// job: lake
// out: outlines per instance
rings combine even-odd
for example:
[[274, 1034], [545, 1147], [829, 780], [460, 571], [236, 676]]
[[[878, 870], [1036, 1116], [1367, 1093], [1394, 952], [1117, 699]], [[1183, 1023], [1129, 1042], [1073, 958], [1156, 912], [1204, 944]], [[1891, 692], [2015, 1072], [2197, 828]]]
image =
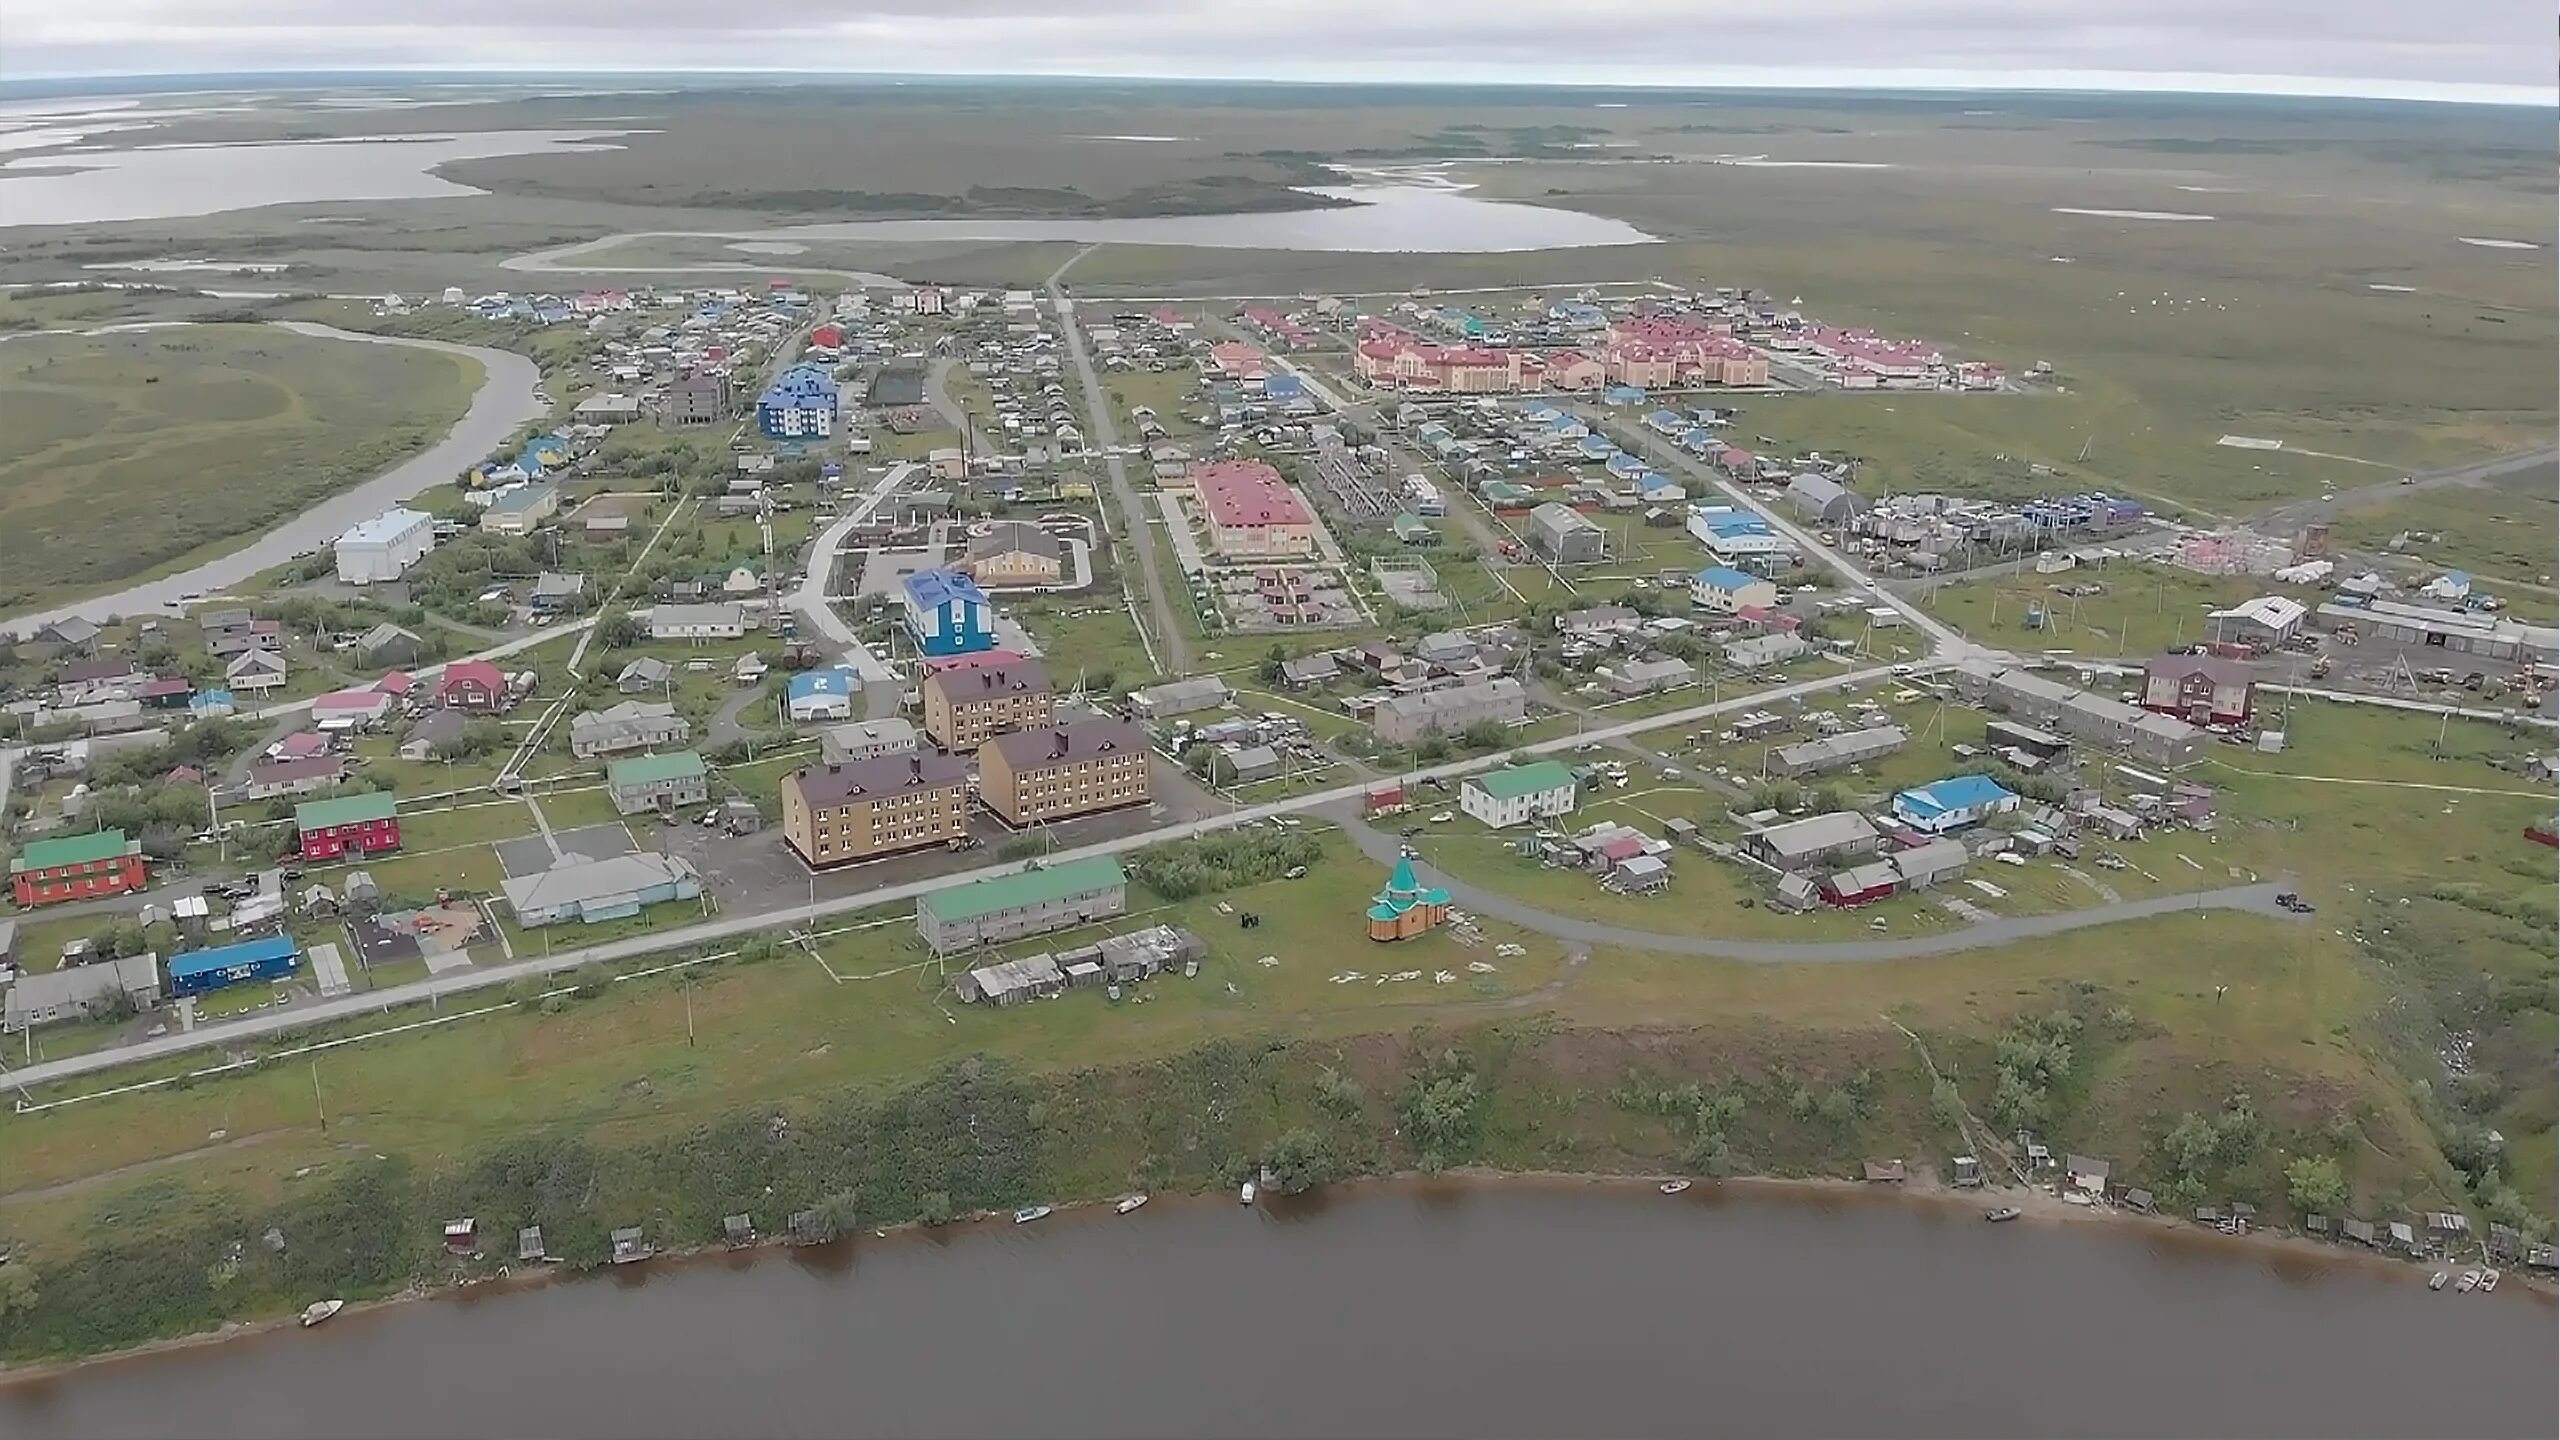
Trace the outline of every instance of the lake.
[[510, 130], [458, 134], [286, 141], [255, 144], [162, 145], [115, 150], [59, 150], [0, 163], [0, 227], [102, 223], [198, 216], [268, 205], [325, 201], [424, 199], [479, 195], [487, 192], [433, 176], [432, 168], [449, 162], [536, 153], [579, 153], [616, 147], [603, 143], [632, 131]]
[[1607, 1434], [1899, 1435], [2552, 1435], [2552, 1305], [2514, 1285], [2494, 1296], [2430, 1294], [2410, 1268], [2223, 1240], [2180, 1229], [1980, 1221], [1975, 1209], [1859, 1192], [1704, 1186], [1674, 1199], [1637, 1186], [1434, 1183], [1368, 1187], [1250, 1210], [1222, 1200], [1160, 1201], [1130, 1217], [1080, 1211], [1021, 1228], [1000, 1222], [805, 1251], [740, 1253], [350, 1314], [326, 1326], [118, 1361], [0, 1391], [0, 1436], [855, 1435], [1337, 1436]]

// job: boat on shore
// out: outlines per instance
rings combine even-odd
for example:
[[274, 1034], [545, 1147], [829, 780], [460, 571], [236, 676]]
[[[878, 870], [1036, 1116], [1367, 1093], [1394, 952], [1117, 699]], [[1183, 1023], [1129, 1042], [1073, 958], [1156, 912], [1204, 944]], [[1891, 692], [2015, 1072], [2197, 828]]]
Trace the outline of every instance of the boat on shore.
[[2433, 1274], [2428, 1283], [2428, 1288], [2432, 1291], [2441, 1291], [2448, 1282], [2450, 1276], [2449, 1272], [2439, 1271]]
[[1680, 1194], [1691, 1188], [1692, 1182], [1688, 1179], [1683, 1178], [1663, 1182], [1659, 1187], [1660, 1193], [1667, 1196]]
[[1253, 1181], [1242, 1182], [1239, 1193], [1239, 1204], [1246, 1206], [1251, 1206], [1255, 1203], [1257, 1188]]
[[2022, 1208], [2015, 1206], [2006, 1206], [1987, 1212], [1984, 1218], [1988, 1222], [1996, 1223], [2013, 1221], [2021, 1217], [2023, 1213]]
[[307, 1328], [319, 1325], [340, 1312], [347, 1303], [342, 1299], [332, 1298], [313, 1302], [300, 1313], [299, 1322], [302, 1327]]
[[1131, 1195], [1119, 1201], [1115, 1207], [1116, 1214], [1126, 1215], [1148, 1204], [1149, 1195], [1141, 1193]]
[[2456, 1282], [2457, 1293], [2468, 1293], [2476, 1287], [2482, 1279], [2481, 1272], [2475, 1269], [2463, 1272]]
[[1016, 1210], [1013, 1214], [1013, 1223], [1018, 1225], [1030, 1223], [1045, 1218], [1053, 1213], [1053, 1207], [1046, 1205], [1033, 1205]]
[[2490, 1268], [2484, 1272], [2481, 1279], [2480, 1289], [2483, 1294], [2494, 1292], [2502, 1276], [2502, 1272], [2495, 1268]]

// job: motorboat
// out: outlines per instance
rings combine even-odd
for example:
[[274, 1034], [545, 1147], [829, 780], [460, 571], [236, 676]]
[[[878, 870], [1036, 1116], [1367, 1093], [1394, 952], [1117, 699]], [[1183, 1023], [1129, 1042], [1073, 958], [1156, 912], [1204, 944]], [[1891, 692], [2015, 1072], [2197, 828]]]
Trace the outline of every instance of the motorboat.
[[1239, 1193], [1239, 1204], [1246, 1206], [1251, 1206], [1256, 1202], [1257, 1188], [1253, 1181], [1242, 1182]]
[[347, 1303], [342, 1299], [331, 1298], [313, 1302], [302, 1311], [299, 1318], [300, 1326], [307, 1328], [321, 1324], [341, 1311]]
[[2428, 1282], [2428, 1288], [2432, 1291], [2439, 1291], [2445, 1287], [2450, 1277], [2449, 1272], [2440, 1271], [2434, 1273]]
[[2502, 1272], [2495, 1268], [2489, 1268], [2482, 1275], [2479, 1288], [2483, 1294], [2490, 1293], [2494, 1291], [2502, 1277]]
[[2007, 1206], [1989, 1211], [1984, 1217], [1986, 1221], [1995, 1223], [2013, 1221], [2021, 1217], [2023, 1213], [2021, 1207]]
[[1663, 1182], [1659, 1187], [1660, 1193], [1667, 1196], [1680, 1194], [1690, 1189], [1693, 1181], [1683, 1178]]
[[1045, 1205], [1033, 1205], [1016, 1210], [1013, 1214], [1013, 1222], [1018, 1225], [1030, 1223], [1044, 1218], [1053, 1213], [1052, 1207]]
[[1126, 1215], [1144, 1206], [1149, 1198], [1145, 1193], [1131, 1195], [1119, 1201], [1115, 1207], [1116, 1213]]
[[2482, 1279], [2481, 1272], [2475, 1269], [2463, 1272], [2456, 1282], [2457, 1293], [2468, 1293], [2476, 1287]]

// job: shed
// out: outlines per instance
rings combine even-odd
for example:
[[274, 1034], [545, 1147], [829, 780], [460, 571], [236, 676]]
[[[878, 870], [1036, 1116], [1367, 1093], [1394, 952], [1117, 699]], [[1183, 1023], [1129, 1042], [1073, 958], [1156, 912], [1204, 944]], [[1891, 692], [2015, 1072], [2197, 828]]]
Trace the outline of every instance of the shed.
[[1623, 890], [1641, 893], [1648, 893], [1668, 887], [1671, 879], [1670, 867], [1658, 856], [1635, 854], [1615, 862], [1610, 874], [1612, 884]]
[[723, 1221], [723, 1233], [726, 1243], [735, 1246], [752, 1244], [757, 1236], [749, 1214], [737, 1213], [726, 1216]]
[[542, 1230], [539, 1225], [525, 1226], [519, 1230], [517, 1258], [520, 1263], [537, 1263], [548, 1259]]
[[1898, 1158], [1884, 1161], [1870, 1160], [1863, 1162], [1863, 1176], [1866, 1181], [1872, 1183], [1902, 1183], [1908, 1179], [1905, 1160]]
[[2092, 1195], [2102, 1196], [2106, 1188], [2110, 1167], [2107, 1161], [2073, 1154], [2066, 1157], [2065, 1170], [2068, 1184]]
[[652, 1252], [646, 1242], [643, 1229], [639, 1227], [615, 1229], [611, 1234], [611, 1261], [615, 1264], [632, 1263], [647, 1259]]

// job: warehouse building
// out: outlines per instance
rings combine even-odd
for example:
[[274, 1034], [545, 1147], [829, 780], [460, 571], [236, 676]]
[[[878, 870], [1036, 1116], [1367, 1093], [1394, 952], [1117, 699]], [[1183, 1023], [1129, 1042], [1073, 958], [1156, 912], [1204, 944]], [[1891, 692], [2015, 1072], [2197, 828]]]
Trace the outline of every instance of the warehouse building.
[[150, 1010], [160, 1002], [162, 992], [158, 956], [146, 953], [50, 971], [26, 974], [8, 988], [4, 1011], [0, 1011], [0, 1032], [13, 1034], [40, 1026], [87, 1018], [125, 997], [136, 1011]]
[[1104, 855], [933, 891], [918, 900], [917, 917], [918, 934], [937, 957], [980, 945], [1002, 943], [1119, 915], [1126, 911], [1128, 877], [1116, 859]]
[[434, 546], [434, 520], [429, 514], [397, 506], [350, 528], [335, 541], [334, 550], [337, 577], [341, 583], [358, 586], [396, 581]]
[[1770, 749], [1766, 757], [1768, 773], [1788, 779], [1830, 772], [1877, 760], [1902, 750], [1909, 742], [1908, 732], [1899, 726], [1887, 725], [1861, 729]]
[[1783, 872], [1804, 872], [1838, 860], [1871, 855], [1881, 842], [1878, 830], [1864, 815], [1841, 810], [1766, 826], [1741, 836], [1742, 853]]

